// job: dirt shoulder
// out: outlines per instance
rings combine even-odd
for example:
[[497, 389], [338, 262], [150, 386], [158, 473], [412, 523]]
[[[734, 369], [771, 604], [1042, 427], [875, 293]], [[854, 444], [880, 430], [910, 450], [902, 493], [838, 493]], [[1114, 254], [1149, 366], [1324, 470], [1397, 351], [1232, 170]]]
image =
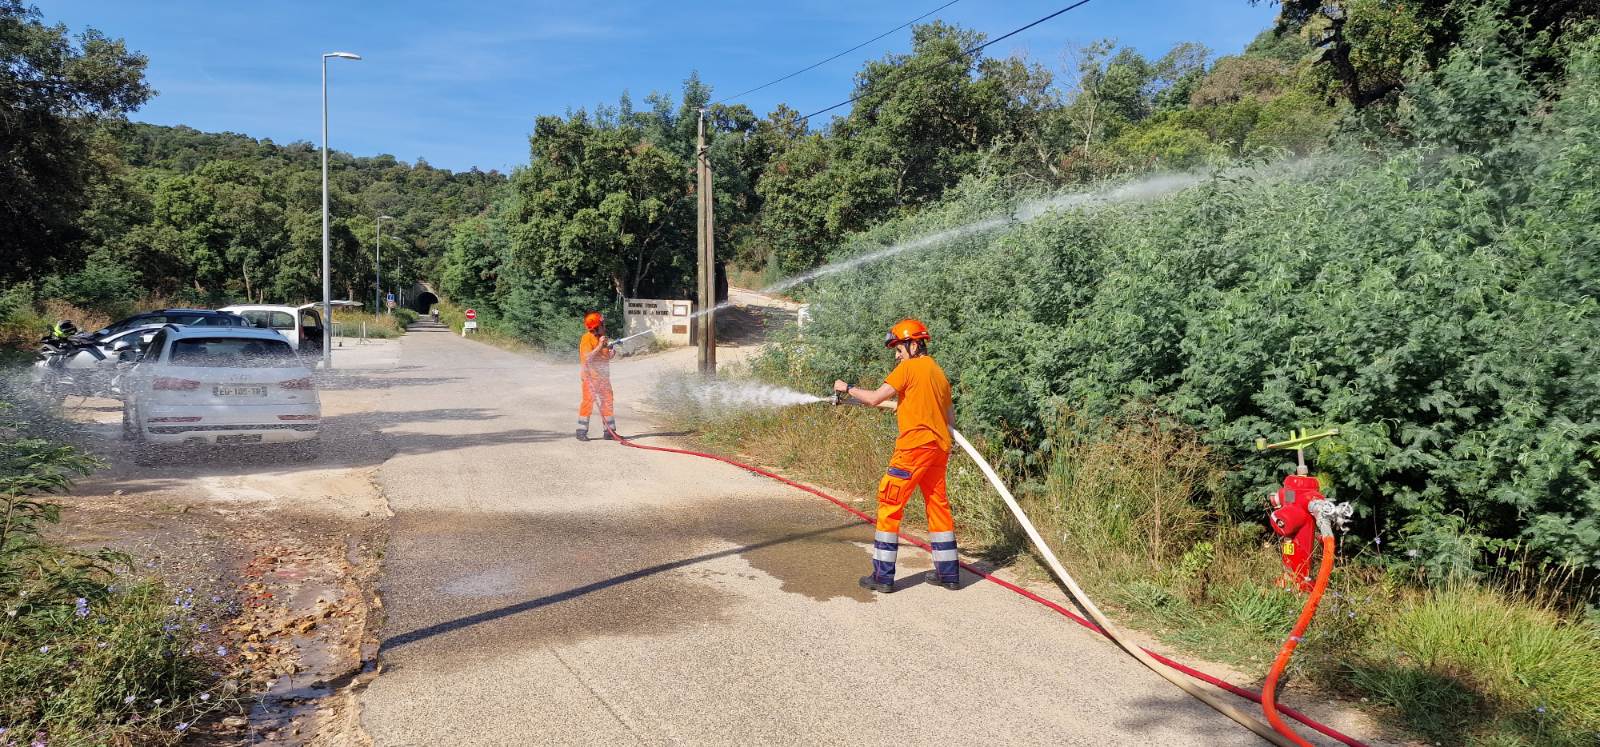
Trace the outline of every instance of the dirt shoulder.
[[225, 713], [195, 730], [200, 744], [370, 745], [353, 710], [352, 693], [362, 686], [376, 647], [375, 629], [382, 602], [372, 589], [386, 542], [387, 503], [373, 476], [389, 452], [381, 433], [382, 373], [397, 355], [397, 342], [366, 343], [345, 360], [366, 366], [321, 375], [326, 452], [310, 460], [279, 449], [210, 449], [175, 452], [151, 467], [137, 466], [119, 436], [120, 403], [110, 400], [67, 401], [65, 416], [82, 426], [80, 441], [108, 465], [63, 497], [63, 521], [52, 532], [55, 539], [82, 548], [110, 547], [133, 555], [140, 571], [158, 576], [174, 589], [194, 589], [197, 598], [212, 599], [220, 614], [208, 629], [214, 643], [229, 650], [233, 671], [219, 674], [236, 679], [248, 695], [244, 712]]

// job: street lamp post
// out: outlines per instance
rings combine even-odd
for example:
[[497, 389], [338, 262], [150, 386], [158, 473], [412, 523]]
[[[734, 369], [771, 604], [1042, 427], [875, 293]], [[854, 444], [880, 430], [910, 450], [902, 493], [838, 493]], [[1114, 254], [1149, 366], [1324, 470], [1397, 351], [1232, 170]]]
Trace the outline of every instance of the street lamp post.
[[374, 315], [384, 309], [383, 302], [383, 294], [381, 284], [381, 224], [383, 219], [394, 220], [393, 216], [381, 215], [377, 217], [377, 233], [375, 241], [375, 280], [376, 286]]
[[323, 292], [322, 296], [323, 326], [323, 369], [332, 369], [332, 343], [333, 329], [331, 299], [331, 272], [329, 226], [328, 144], [327, 89], [327, 62], [330, 57], [357, 60], [362, 58], [358, 55], [346, 52], [332, 52], [322, 54], [322, 155], [321, 159], [322, 177], [322, 278]]

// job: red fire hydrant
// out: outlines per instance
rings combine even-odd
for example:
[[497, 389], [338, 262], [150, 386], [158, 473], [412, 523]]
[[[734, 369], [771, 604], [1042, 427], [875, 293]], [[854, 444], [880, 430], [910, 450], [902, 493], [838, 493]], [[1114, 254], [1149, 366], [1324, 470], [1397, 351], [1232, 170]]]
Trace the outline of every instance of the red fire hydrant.
[[1308, 508], [1312, 501], [1323, 499], [1318, 478], [1306, 475], [1290, 475], [1285, 477], [1283, 485], [1271, 498], [1272, 510], [1269, 517], [1269, 523], [1274, 533], [1283, 538], [1281, 560], [1286, 571], [1278, 584], [1284, 587], [1292, 586], [1303, 592], [1310, 591], [1312, 584], [1310, 572], [1315, 526]]

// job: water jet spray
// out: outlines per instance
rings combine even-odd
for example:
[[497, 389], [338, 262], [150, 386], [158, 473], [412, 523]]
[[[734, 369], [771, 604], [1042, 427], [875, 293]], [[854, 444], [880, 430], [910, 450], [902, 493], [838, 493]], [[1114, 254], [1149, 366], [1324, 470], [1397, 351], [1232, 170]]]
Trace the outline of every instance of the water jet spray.
[[[1027, 224], [1056, 211], [1079, 208], [1088, 209], [1160, 198], [1202, 183], [1206, 178], [1195, 174], [1164, 174], [1094, 191], [1074, 193], [1026, 202], [1004, 216], [991, 217], [960, 226], [905, 240], [886, 247], [843, 259], [771, 284], [756, 291], [764, 295], [772, 295], [820, 278], [855, 269], [909, 252], [940, 246], [965, 237], [986, 233], [1006, 227]], [[734, 303], [730, 300], [691, 313], [686, 321], [691, 322], [705, 315], [732, 307]], [[654, 334], [654, 330], [646, 330], [614, 341], [614, 346], [642, 336]]]

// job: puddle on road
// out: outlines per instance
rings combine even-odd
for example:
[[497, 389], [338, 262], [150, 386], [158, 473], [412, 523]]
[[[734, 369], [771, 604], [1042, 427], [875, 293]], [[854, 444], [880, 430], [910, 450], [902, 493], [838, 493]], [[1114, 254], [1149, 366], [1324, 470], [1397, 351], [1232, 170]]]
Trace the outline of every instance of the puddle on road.
[[[707, 567], [734, 556], [779, 582], [780, 591], [820, 602], [841, 599], [870, 604], [876, 597], [857, 586], [857, 578], [869, 570], [871, 528], [819, 506], [735, 500], [709, 505], [632, 509], [619, 513], [567, 515], [400, 513], [385, 563], [383, 593], [389, 617], [382, 635], [385, 667], [425, 661], [430, 668], [467, 666], [481, 658], [601, 637], [655, 635], [720, 623], [749, 592], [709, 578], [726, 574]], [[914, 571], [918, 559], [909, 551], [903, 561], [906, 575]]]
[[803, 595], [818, 602], [842, 597], [861, 602], [874, 602], [873, 593], [858, 586], [857, 579], [867, 571], [870, 561], [869, 551], [860, 544], [863, 534], [870, 543], [871, 536], [864, 524], [862, 529], [851, 528], [833, 531], [823, 535], [775, 544], [739, 553], [751, 566], [778, 580], [782, 591]]

